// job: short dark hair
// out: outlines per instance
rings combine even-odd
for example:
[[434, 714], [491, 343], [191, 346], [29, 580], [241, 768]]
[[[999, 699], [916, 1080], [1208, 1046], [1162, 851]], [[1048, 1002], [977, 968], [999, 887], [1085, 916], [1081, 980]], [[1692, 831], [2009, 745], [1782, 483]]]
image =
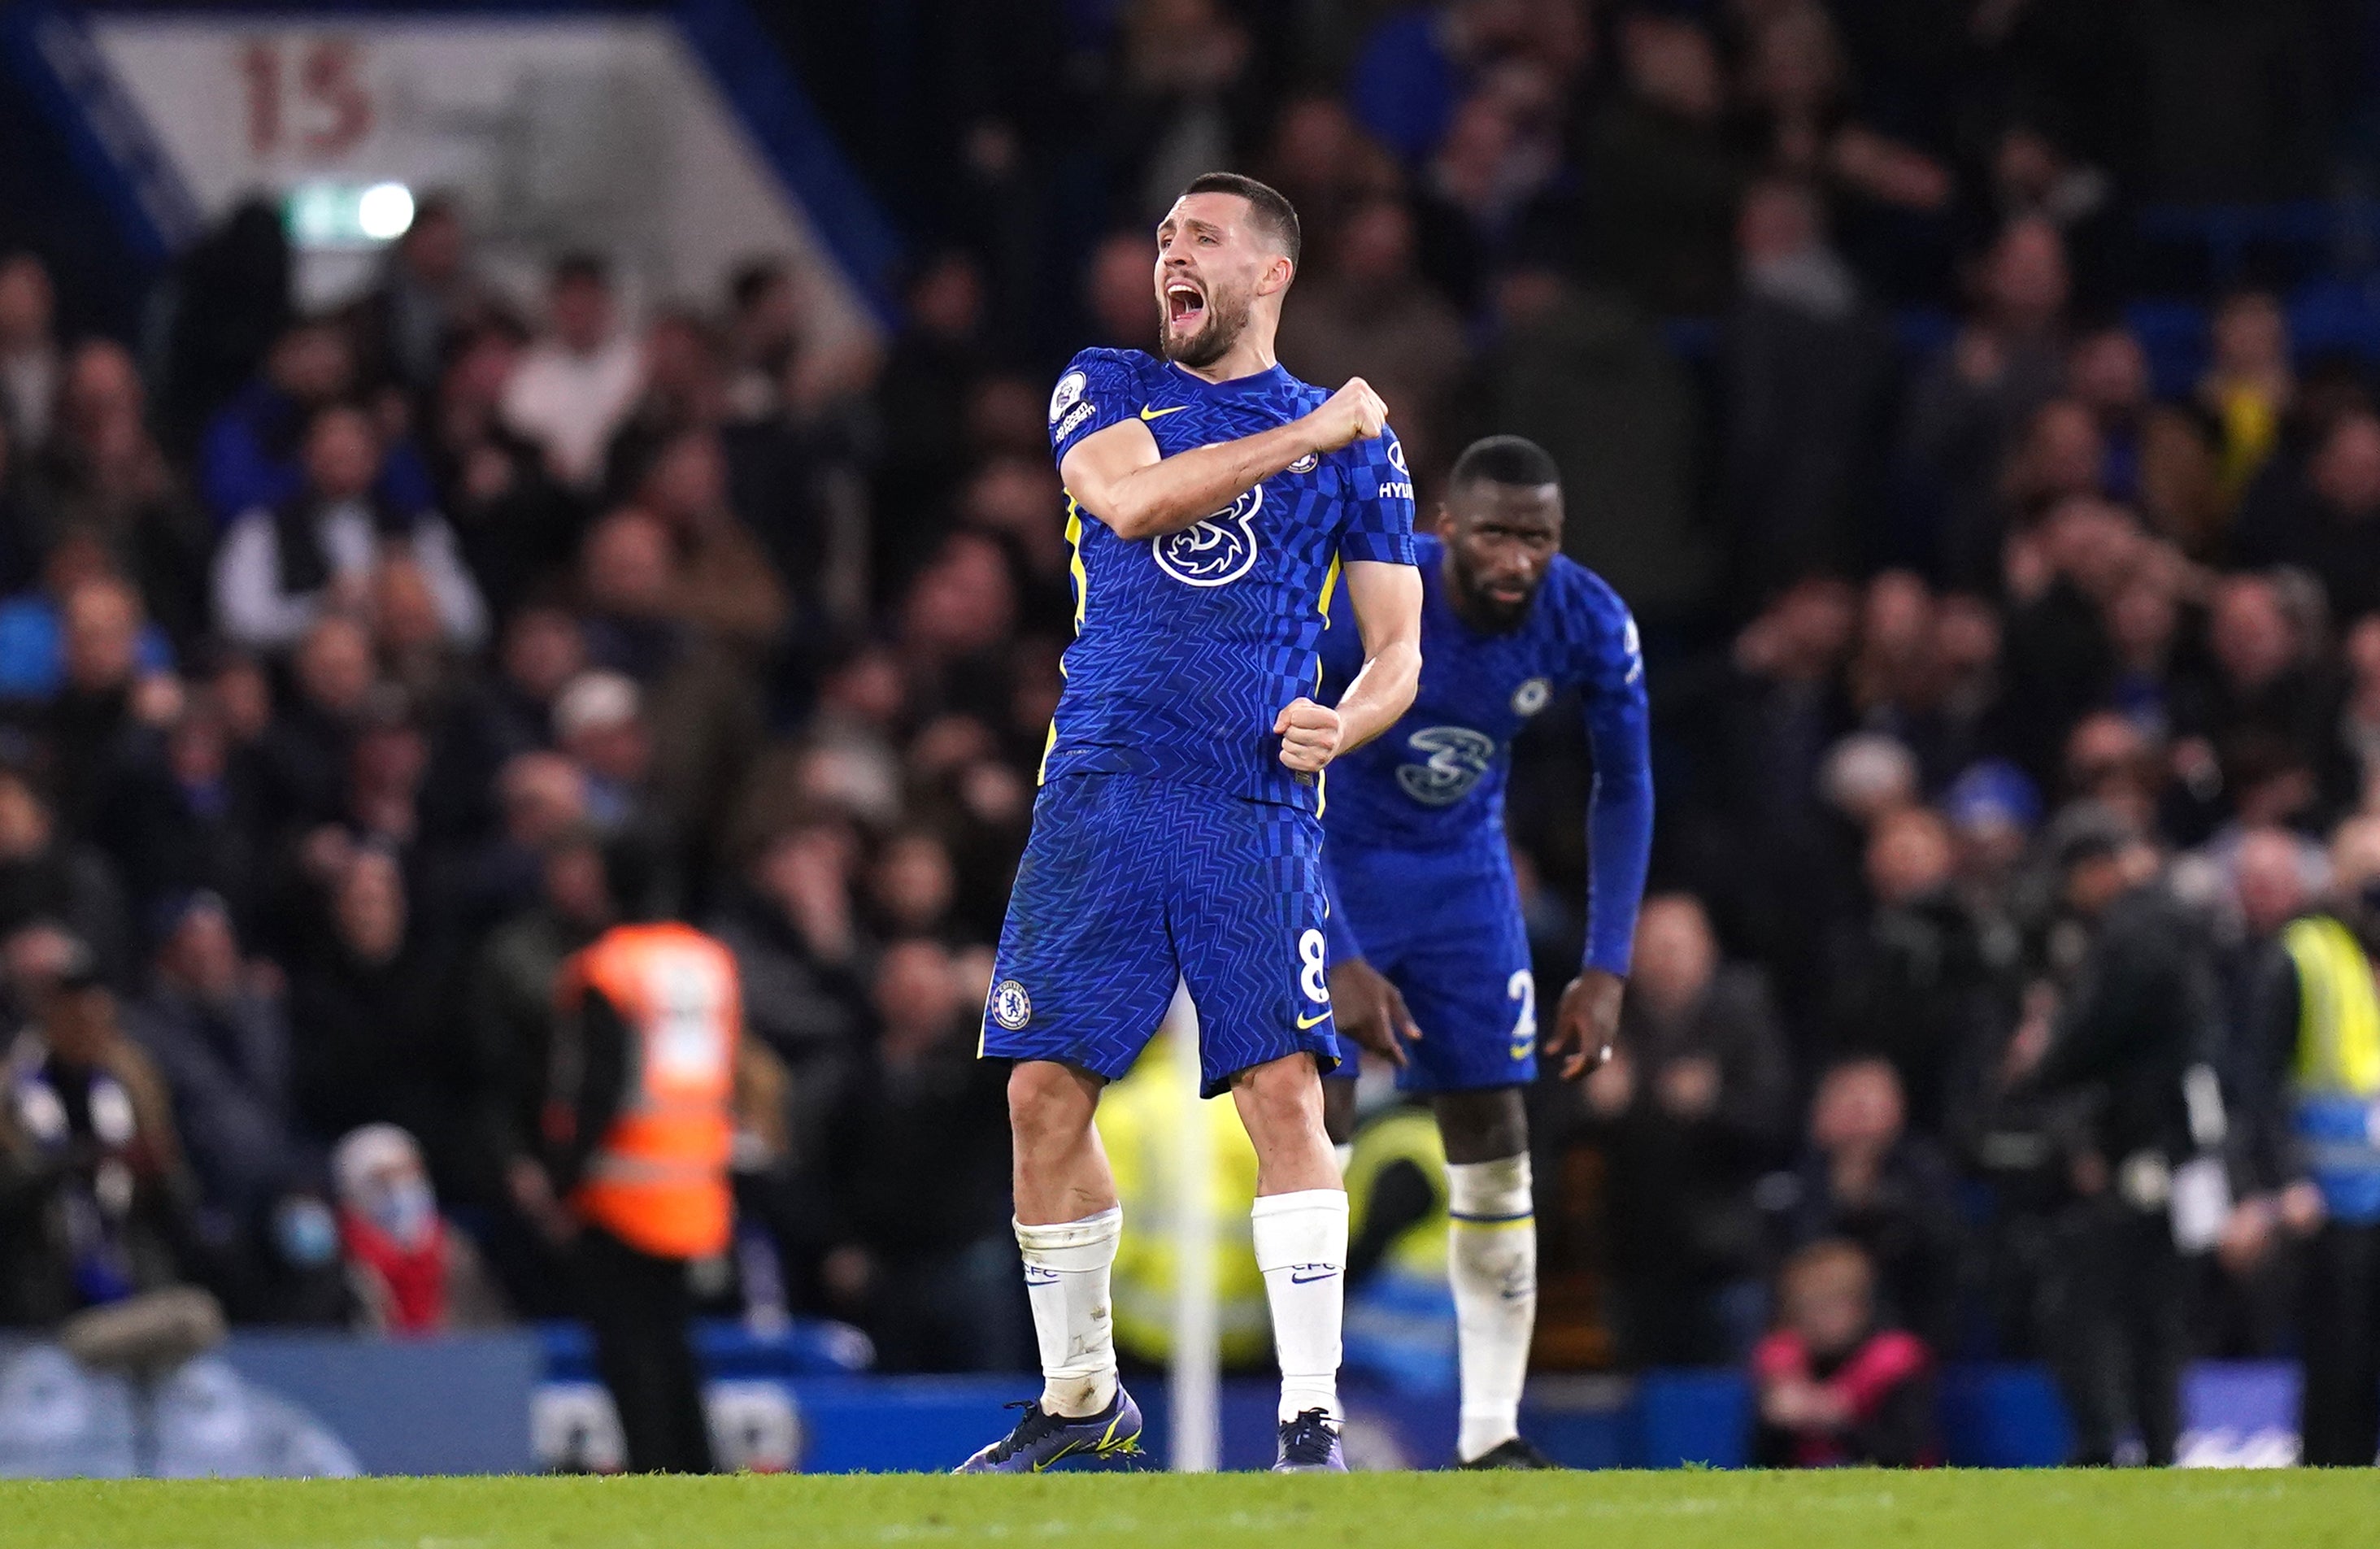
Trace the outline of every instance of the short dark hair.
[[1285, 196], [1264, 183], [1237, 173], [1212, 172], [1194, 177], [1184, 189], [1181, 197], [1208, 193], [1219, 193], [1237, 196], [1248, 203], [1258, 225], [1266, 229], [1294, 265], [1301, 260], [1302, 230], [1294, 207]]
[[1560, 482], [1559, 468], [1551, 455], [1533, 441], [1515, 435], [1494, 435], [1475, 442], [1460, 454], [1450, 475], [1449, 488], [1459, 488], [1481, 481], [1532, 488]]

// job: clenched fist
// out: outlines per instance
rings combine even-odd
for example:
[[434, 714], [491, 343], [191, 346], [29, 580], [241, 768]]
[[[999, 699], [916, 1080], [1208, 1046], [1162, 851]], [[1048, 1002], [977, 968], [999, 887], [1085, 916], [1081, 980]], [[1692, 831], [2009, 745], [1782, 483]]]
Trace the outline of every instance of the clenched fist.
[[1352, 378], [1324, 404], [1303, 418], [1302, 423], [1311, 430], [1311, 449], [1318, 454], [1333, 452], [1358, 441], [1377, 438], [1384, 433], [1387, 424], [1386, 405], [1380, 396], [1360, 378]]
[[1319, 772], [1334, 756], [1342, 737], [1342, 722], [1338, 711], [1301, 696], [1279, 712], [1273, 731], [1283, 739], [1279, 759], [1289, 768], [1303, 773]]

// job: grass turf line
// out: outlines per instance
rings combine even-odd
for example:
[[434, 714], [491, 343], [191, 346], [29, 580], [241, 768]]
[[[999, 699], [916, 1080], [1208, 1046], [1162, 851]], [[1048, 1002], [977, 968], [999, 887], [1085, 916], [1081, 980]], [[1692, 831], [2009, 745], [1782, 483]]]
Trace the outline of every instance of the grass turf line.
[[791, 1545], [929, 1545], [1025, 1541], [1062, 1549], [1080, 1543], [1208, 1549], [1268, 1541], [1387, 1549], [1560, 1544], [1587, 1549], [1831, 1549], [1876, 1544], [1928, 1549], [2361, 1549], [2380, 1541], [2380, 1473], [2372, 1470], [1717, 1473], [1362, 1474], [1342, 1477], [1095, 1475], [960, 1479], [914, 1475], [694, 1479], [501, 1478], [284, 1482], [255, 1481], [0, 1482], [0, 1545], [9, 1549], [770, 1549]]

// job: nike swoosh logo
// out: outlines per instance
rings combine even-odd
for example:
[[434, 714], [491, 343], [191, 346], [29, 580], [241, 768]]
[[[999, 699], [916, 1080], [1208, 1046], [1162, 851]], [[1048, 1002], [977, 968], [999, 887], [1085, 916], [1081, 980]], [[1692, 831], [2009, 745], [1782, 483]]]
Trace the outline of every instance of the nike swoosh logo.
[[1340, 1273], [1336, 1268], [1311, 1273], [1302, 1273], [1293, 1269], [1291, 1277], [1292, 1283], [1300, 1285], [1313, 1283], [1334, 1277]]
[[1184, 411], [1189, 405], [1177, 405], [1161, 409], [1158, 409], [1145, 404], [1139, 413], [1139, 418], [1145, 421], [1150, 421], [1167, 415]]
[[1318, 1015], [1310, 1017], [1300, 1017], [1296, 1019], [1295, 1024], [1298, 1030], [1305, 1030], [1331, 1018], [1334, 1012], [1327, 1010]]

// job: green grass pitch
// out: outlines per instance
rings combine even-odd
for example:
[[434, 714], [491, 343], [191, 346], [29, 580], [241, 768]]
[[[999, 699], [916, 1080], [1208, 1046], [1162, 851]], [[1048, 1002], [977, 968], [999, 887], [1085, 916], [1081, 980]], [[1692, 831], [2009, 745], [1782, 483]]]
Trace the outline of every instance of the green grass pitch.
[[1377, 1474], [1329, 1477], [1100, 1475], [961, 1479], [895, 1475], [710, 1479], [465, 1479], [322, 1482], [0, 1482], [0, 1546], [11, 1549], [775, 1549], [784, 1546], [1030, 1543], [1054, 1549], [1087, 1544], [1225, 1549], [1255, 1543], [1382, 1549], [1558, 1544], [1583, 1549], [1838, 1549], [1905, 1544], [1925, 1549], [2240, 1549], [2265, 1545], [2334, 1549], [2380, 1544], [2380, 1472], [2022, 1472]]

